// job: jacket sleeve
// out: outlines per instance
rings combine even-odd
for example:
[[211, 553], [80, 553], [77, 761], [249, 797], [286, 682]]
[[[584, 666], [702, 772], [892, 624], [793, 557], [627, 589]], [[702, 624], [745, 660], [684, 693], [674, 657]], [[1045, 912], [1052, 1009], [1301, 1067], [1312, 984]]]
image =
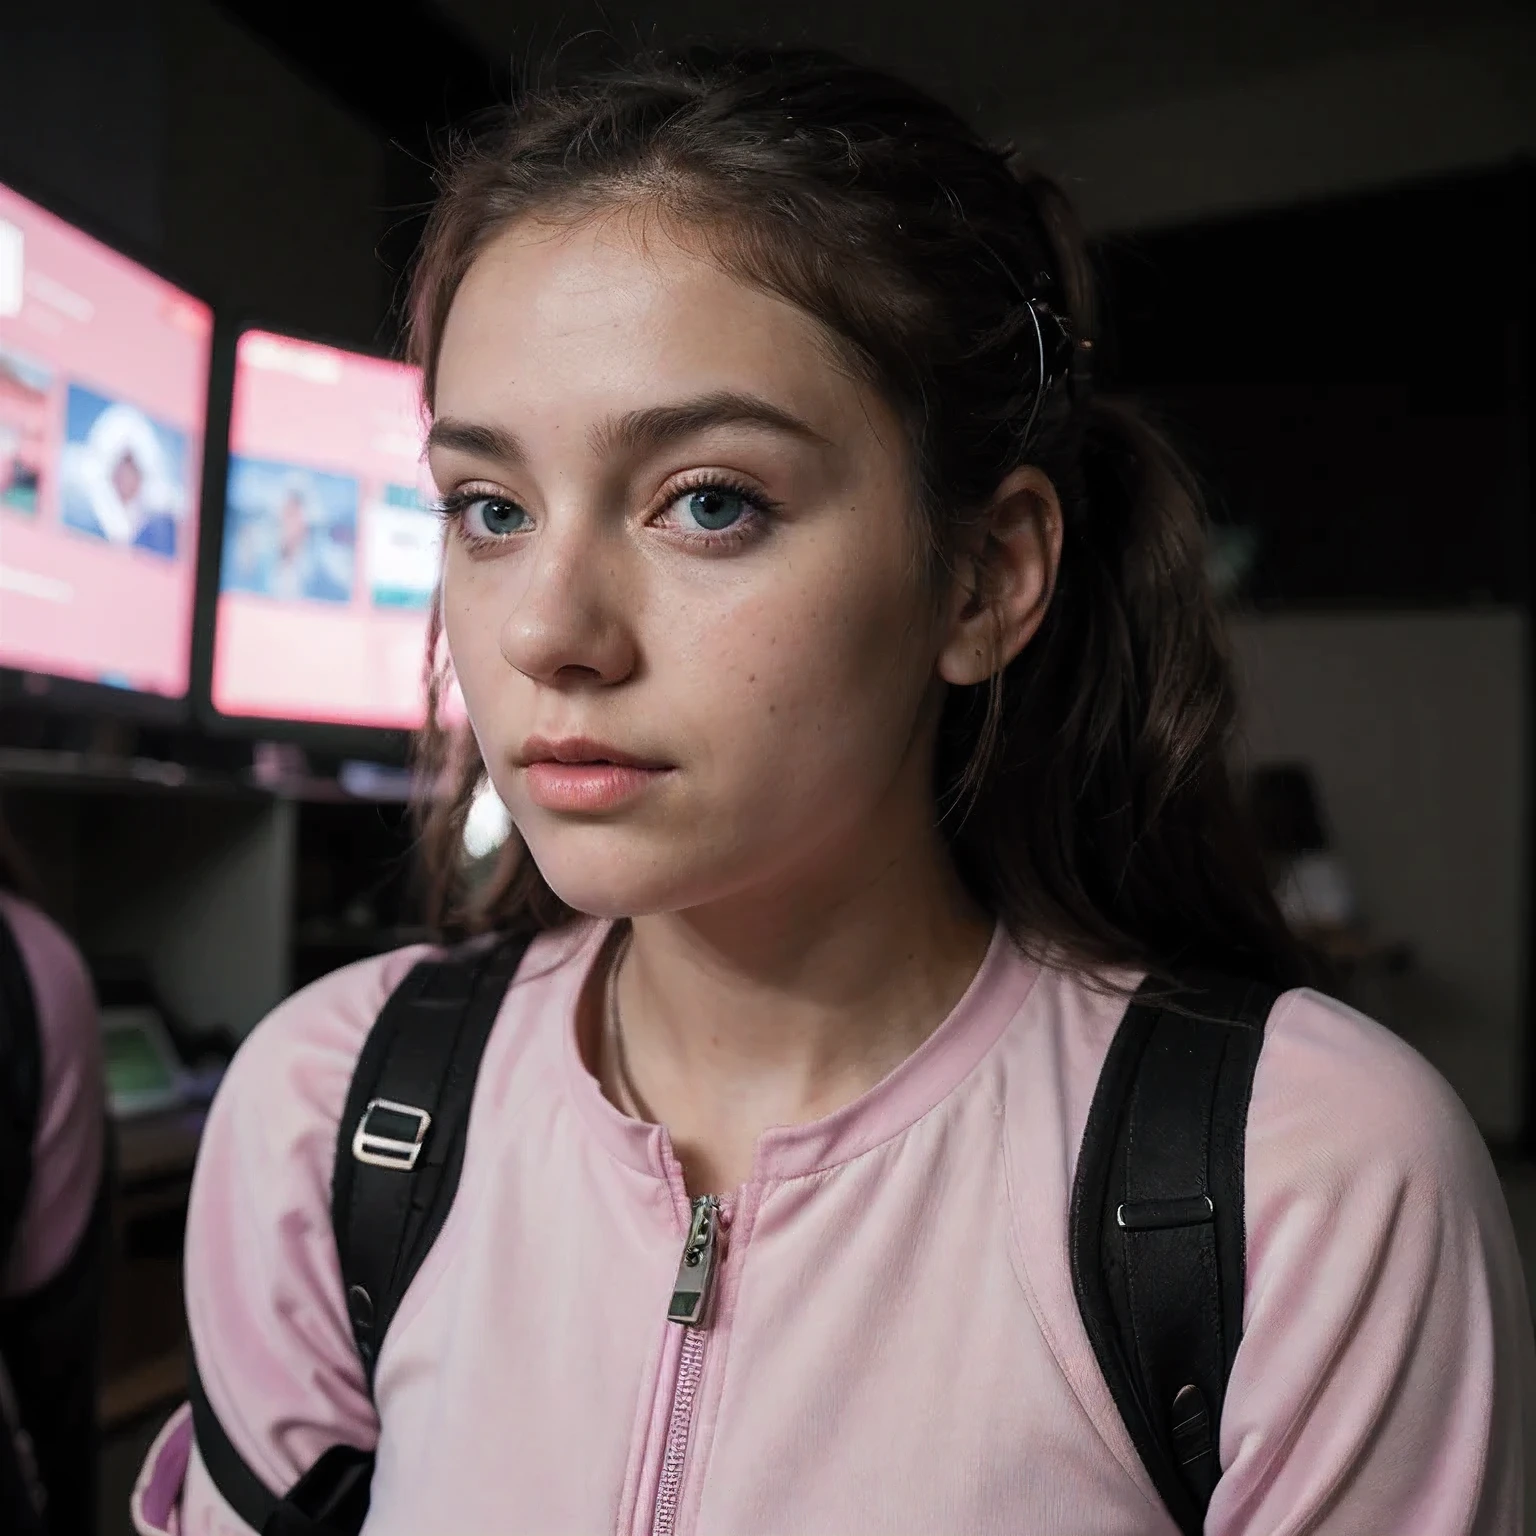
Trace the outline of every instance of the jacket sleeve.
[[[329, 975], [288, 999], [254, 1031], [234, 1060], [209, 1114], [192, 1186], [185, 1249], [186, 1308], [193, 1353], [208, 1402], [242, 1461], [274, 1494], [281, 1495], [331, 1446], [340, 1442], [369, 1451], [377, 1441], [378, 1424], [348, 1323], [330, 1215], [330, 1191], [339, 1122], [354, 1064], [385, 999], [425, 950], [418, 948], [368, 960]], [[145, 1536], [247, 1536], [250, 1528], [235, 1515], [208, 1477], [182, 1410], [163, 1431], [141, 1473], [132, 1504], [136, 1527]]]
[[1351, 1536], [1360, 1532], [1414, 1532], [1421, 1536], [1516, 1536], [1522, 1528], [1524, 1455], [1531, 1428], [1536, 1362], [1526, 1288], [1502, 1192], [1480, 1135], [1452, 1090], [1419, 1056], [1389, 1032], [1316, 994], [1294, 993], [1278, 1005], [1256, 1076], [1247, 1134], [1247, 1276], [1244, 1331], [1221, 1420], [1222, 1477], [1206, 1519], [1210, 1536]]

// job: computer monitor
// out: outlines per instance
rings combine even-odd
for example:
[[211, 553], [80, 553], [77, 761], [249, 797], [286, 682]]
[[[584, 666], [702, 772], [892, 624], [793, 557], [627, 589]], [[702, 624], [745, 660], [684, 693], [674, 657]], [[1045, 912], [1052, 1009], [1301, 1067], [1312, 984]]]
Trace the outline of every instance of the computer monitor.
[[203, 444], [213, 321], [209, 307], [149, 269], [0, 183], [0, 666], [5, 692], [72, 702], [116, 701], [170, 719], [184, 711], [189, 690]]
[[106, 1082], [110, 1110], [119, 1119], [166, 1109], [184, 1102], [188, 1095], [188, 1075], [180, 1063], [158, 1010], [151, 1005], [102, 1007], [100, 1011]]
[[429, 610], [438, 577], [441, 537], [423, 454], [424, 429], [419, 371], [400, 362], [253, 328], [236, 340], [223, 530], [217, 582], [209, 699], [217, 720], [284, 735], [283, 727], [404, 732], [421, 725], [425, 712], [424, 664]]

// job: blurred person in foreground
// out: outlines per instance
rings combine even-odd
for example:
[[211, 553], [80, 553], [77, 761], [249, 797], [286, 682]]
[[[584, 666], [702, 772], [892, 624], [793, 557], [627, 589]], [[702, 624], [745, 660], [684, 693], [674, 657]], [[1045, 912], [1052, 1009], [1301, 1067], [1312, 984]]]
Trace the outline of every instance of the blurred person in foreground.
[[69, 938], [24, 893], [30, 885], [20, 853], [0, 820], [0, 1517], [6, 1536], [87, 1536], [96, 1530], [98, 1441], [97, 1412], [102, 1298], [108, 1235], [105, 1086], [102, 1044], [94, 992], [83, 959]]

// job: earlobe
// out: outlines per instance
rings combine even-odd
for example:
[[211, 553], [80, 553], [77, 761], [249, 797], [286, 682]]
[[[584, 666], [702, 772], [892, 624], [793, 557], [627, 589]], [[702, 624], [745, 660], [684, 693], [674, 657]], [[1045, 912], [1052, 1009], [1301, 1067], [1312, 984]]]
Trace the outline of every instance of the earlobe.
[[942, 680], [956, 686], [974, 686], [1008, 665], [1032, 638], [1046, 614], [1054, 586], [1062, 545], [1062, 515], [1058, 494], [1049, 477], [1032, 465], [1014, 470], [1000, 485], [982, 519], [982, 541], [976, 555], [958, 575], [950, 631], [936, 665]]

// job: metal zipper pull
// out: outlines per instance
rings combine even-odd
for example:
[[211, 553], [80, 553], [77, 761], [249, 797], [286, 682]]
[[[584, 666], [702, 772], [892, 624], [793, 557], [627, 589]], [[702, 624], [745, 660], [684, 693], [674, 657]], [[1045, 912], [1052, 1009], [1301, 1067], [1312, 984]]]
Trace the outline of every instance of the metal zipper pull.
[[702, 1326], [710, 1296], [720, 1237], [720, 1200], [716, 1195], [695, 1198], [691, 1204], [691, 1219], [667, 1316], [669, 1321], [696, 1327]]

